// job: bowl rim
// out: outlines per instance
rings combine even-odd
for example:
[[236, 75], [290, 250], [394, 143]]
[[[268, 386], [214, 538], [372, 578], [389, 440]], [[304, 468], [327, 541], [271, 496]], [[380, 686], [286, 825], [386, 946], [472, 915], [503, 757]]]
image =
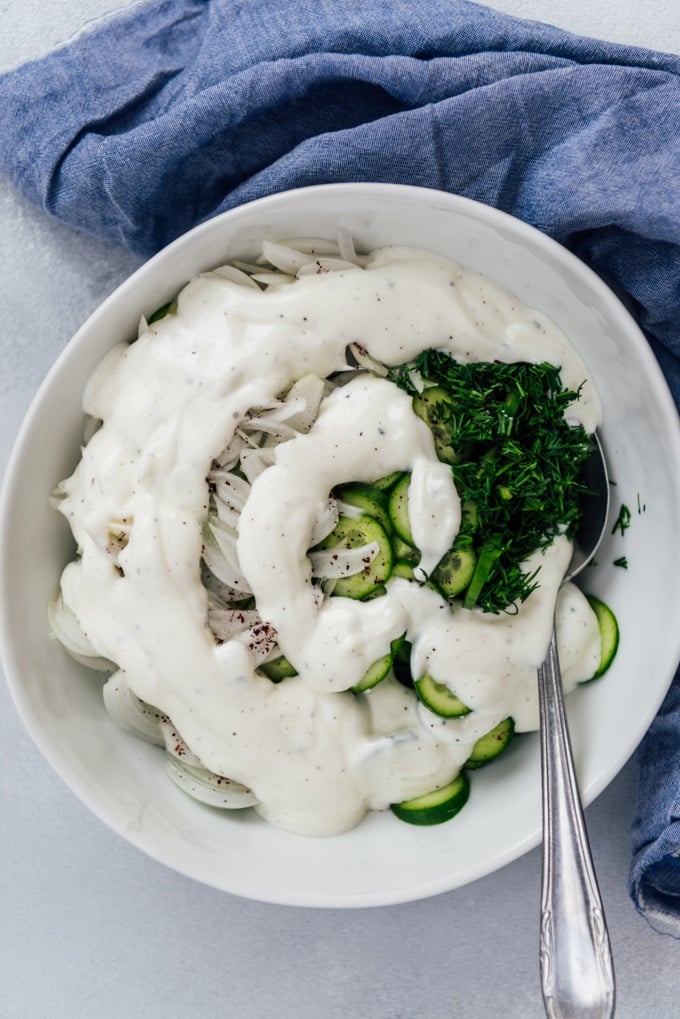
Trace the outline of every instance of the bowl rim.
[[[526, 239], [535, 250], [542, 250], [571, 264], [577, 275], [604, 298], [614, 314], [642, 339], [638, 353], [646, 360], [646, 368], [656, 388], [658, 400], [656, 412], [662, 416], [675, 457], [680, 464], [680, 420], [666, 379], [645, 335], [614, 291], [584, 262], [557, 241], [527, 223], [492, 206], [451, 193], [411, 185], [353, 182], [315, 185], [279, 192], [228, 210], [193, 227], [144, 262], [96, 307], [59, 352], [30, 402], [12, 446], [0, 492], [0, 656], [10, 694], [20, 718], [33, 743], [71, 792], [110, 829], [165, 866], [199, 881], [205, 881], [194, 867], [180, 866], [160, 853], [154, 852], [103, 810], [96, 797], [68, 772], [48, 734], [32, 716], [30, 701], [22, 682], [20, 662], [9, 625], [7, 606], [10, 595], [6, 557], [10, 508], [25, 449], [29, 443], [39, 407], [66, 363], [74, 356], [111, 305], [120, 305], [162, 263], [189, 246], [200, 245], [202, 238], [227, 229], [249, 218], [254, 207], [265, 210], [289, 202], [292, 195], [303, 202], [308, 194], [328, 193], [361, 195], [365, 204], [372, 195], [395, 199], [410, 197], [416, 200], [440, 201], [453, 211], [465, 212], [494, 226], [506, 226], [518, 239]], [[403, 893], [352, 896], [283, 894], [278, 898], [270, 892], [259, 897], [256, 889], [211, 885], [221, 890], [256, 900], [289, 905], [332, 907], [358, 907], [388, 905], [428, 897], [472, 881], [507, 865], [541, 842], [540, 832], [527, 835], [490, 868], [482, 863], [469, 868], [463, 880], [414, 881]], [[668, 644], [669, 678], [658, 697], [651, 701], [641, 722], [639, 739], [620, 753], [607, 770], [583, 792], [584, 806], [591, 802], [611, 782], [635, 750], [661, 704], [674, 675], [680, 652], [680, 635]]]

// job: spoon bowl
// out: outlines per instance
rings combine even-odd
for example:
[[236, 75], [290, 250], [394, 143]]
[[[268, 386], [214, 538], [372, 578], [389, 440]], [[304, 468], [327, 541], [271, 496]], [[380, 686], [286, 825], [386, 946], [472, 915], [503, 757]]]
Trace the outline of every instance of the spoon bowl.
[[[613, 963], [607, 927], [589, 846], [568, 731], [554, 626], [548, 653], [538, 671], [542, 778], [543, 825], [543, 868], [540, 935], [540, 957], [542, 992], [547, 1016], [568, 1019], [607, 1019], [614, 1014], [615, 986]], [[609, 484], [606, 462], [599, 439], [596, 434], [593, 452], [584, 465], [584, 482], [589, 491], [584, 496], [582, 520], [576, 536], [574, 554], [562, 583], [570, 581], [591, 562], [606, 532], [609, 506]]]
[[593, 449], [582, 468], [583, 482], [587, 490], [583, 496], [582, 515], [575, 538], [573, 555], [562, 584], [573, 580], [587, 566], [591, 563], [606, 533], [610, 501], [610, 486], [606, 460], [599, 436], [596, 432], [593, 437]]

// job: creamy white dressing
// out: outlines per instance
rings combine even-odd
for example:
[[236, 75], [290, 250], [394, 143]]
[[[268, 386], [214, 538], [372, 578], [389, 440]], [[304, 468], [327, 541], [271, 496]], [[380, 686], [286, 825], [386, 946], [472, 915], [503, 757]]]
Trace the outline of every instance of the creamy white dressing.
[[[104, 422], [85, 447], [77, 470], [62, 486], [61, 509], [69, 520], [82, 555], [62, 574], [62, 594], [96, 652], [116, 663], [132, 692], [162, 710], [206, 768], [252, 788], [261, 814], [277, 826], [309, 834], [332, 834], [353, 827], [368, 809], [379, 809], [449, 781], [465, 761], [474, 740], [510, 714], [519, 730], [537, 727], [536, 668], [546, 652], [556, 599], [559, 643], [567, 690], [593, 674], [599, 660], [599, 632], [587, 601], [571, 584], [557, 592], [572, 549], [564, 537], [540, 555], [541, 585], [514, 615], [452, 609], [432, 590], [398, 579], [389, 580], [386, 595], [364, 603], [336, 597], [319, 602], [307, 556], [315, 519], [333, 487], [348, 480], [373, 481], [396, 470], [412, 470], [409, 515], [425, 573], [430, 571], [450, 546], [460, 525], [460, 503], [449, 469], [437, 460], [430, 431], [413, 412], [410, 399], [388, 381], [363, 374], [325, 398], [311, 430], [275, 447], [271, 465], [255, 480], [239, 521], [238, 559], [263, 619], [276, 629], [278, 645], [300, 674], [277, 685], [260, 675], [246, 640], [235, 638], [217, 646], [207, 624], [207, 595], [200, 578], [202, 527], [208, 507], [207, 474], [248, 409], [265, 405], [303, 375], [327, 376], [346, 367], [346, 346], [356, 342], [384, 364], [402, 364], [429, 346], [447, 349], [461, 360], [548, 361], [561, 366], [564, 385], [582, 390], [569, 415], [592, 432], [601, 419], [600, 402], [579, 356], [552, 323], [488, 281], [427, 253], [398, 247], [376, 252], [364, 268], [305, 277], [263, 293], [210, 274], [192, 281], [180, 294], [177, 313], [154, 324], [132, 344], [116, 347], [92, 376], [84, 396], [85, 411]], [[386, 680], [363, 698], [347, 692], [402, 632], [413, 644], [413, 674], [431, 673], [474, 709], [463, 719], [442, 721], [393, 680]], [[123, 521], [127, 543], [114, 562], [110, 550], [111, 534]]]

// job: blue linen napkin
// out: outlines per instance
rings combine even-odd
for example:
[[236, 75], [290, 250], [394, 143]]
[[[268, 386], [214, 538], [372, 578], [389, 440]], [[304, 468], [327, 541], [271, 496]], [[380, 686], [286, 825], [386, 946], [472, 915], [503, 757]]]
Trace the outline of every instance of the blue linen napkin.
[[[680, 57], [578, 37], [546, 25], [515, 19], [461, 0], [302, 0], [151, 0], [110, 21], [43, 59], [0, 77], [0, 168], [27, 197], [64, 222], [148, 256], [195, 224], [241, 203], [288, 188], [339, 181], [389, 181], [437, 188], [476, 199], [518, 216], [572, 249], [619, 293], [646, 332], [678, 403], [680, 386]], [[638, 811], [633, 827], [631, 893], [638, 908], [657, 929], [680, 937], [680, 679], [676, 679], [663, 707], [640, 748]]]

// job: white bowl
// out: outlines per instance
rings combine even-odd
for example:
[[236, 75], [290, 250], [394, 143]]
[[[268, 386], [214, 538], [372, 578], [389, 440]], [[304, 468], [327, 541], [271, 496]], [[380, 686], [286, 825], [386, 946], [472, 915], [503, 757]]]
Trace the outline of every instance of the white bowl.
[[[263, 901], [311, 906], [371, 906], [412, 900], [454, 888], [499, 868], [536, 845], [540, 839], [540, 769], [537, 736], [518, 739], [500, 764], [473, 775], [473, 796], [455, 822], [428, 829], [399, 824], [390, 814], [371, 814], [355, 831], [332, 838], [305, 838], [270, 827], [251, 812], [217, 812], [193, 802], [166, 779], [161, 752], [120, 730], [106, 715], [97, 678], [74, 663], [48, 635], [46, 607], [73, 546], [64, 520], [47, 505], [48, 492], [73, 469], [79, 454], [82, 389], [93, 368], [112, 344], [135, 335], [139, 317], [170, 299], [191, 276], [233, 258], [254, 255], [262, 239], [307, 235], [335, 237], [339, 223], [349, 228], [362, 250], [395, 243], [424, 247], [487, 275], [554, 319], [582, 354], [602, 395], [606, 420], [602, 432], [613, 481], [613, 514], [625, 502], [633, 513], [626, 535], [608, 536], [589, 588], [613, 606], [621, 626], [620, 653], [606, 676], [569, 697], [568, 710], [583, 798], [588, 803], [610, 782], [634, 750], [658, 708], [680, 657], [680, 630], [666, 621], [680, 618], [680, 537], [676, 524], [680, 498], [680, 437], [675, 406], [642, 332], [606, 286], [576, 258], [534, 229], [486, 206], [431, 190], [387, 185], [351, 184], [300, 189], [257, 201], [209, 221], [170, 245], [126, 281], [81, 328], [50, 371], [23, 425], [6, 475], [0, 518], [0, 621], [5, 671], [20, 714], [35, 743], [72, 791], [99, 817], [130, 842], [169, 867], [222, 890]], [[613, 559], [626, 555], [629, 569], [613, 567]]]

